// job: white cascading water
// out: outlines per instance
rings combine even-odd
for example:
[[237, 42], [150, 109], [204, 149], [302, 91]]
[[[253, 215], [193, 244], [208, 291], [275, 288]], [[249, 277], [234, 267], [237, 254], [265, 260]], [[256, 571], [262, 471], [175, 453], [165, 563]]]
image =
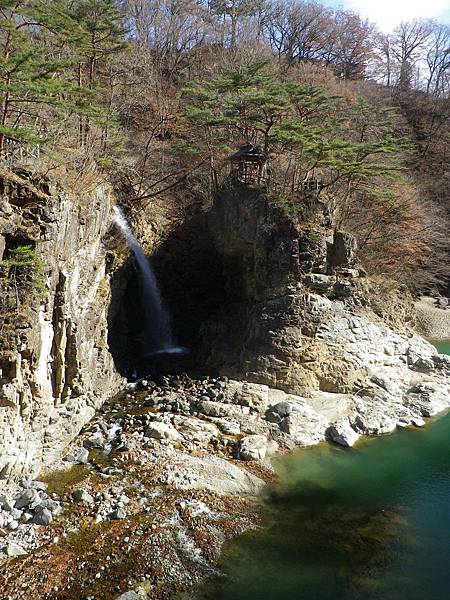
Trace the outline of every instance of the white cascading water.
[[138, 273], [142, 308], [143, 340], [144, 354], [148, 356], [160, 354], [183, 354], [184, 349], [175, 345], [171, 329], [170, 316], [162, 301], [161, 295], [158, 284], [147, 257], [133, 234], [127, 221], [119, 207], [113, 206], [113, 221], [127, 241], [134, 255]]

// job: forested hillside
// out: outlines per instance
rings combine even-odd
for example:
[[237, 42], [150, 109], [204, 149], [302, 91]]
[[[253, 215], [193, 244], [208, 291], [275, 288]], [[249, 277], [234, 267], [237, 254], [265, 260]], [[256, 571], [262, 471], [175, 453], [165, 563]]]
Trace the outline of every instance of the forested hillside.
[[319, 2], [294, 0], [89, 0], [0, 1], [1, 89], [0, 158], [9, 168], [31, 163], [34, 170], [83, 180], [95, 171], [110, 179], [128, 202], [147, 204], [158, 198], [172, 204], [175, 215], [194, 205], [207, 205], [216, 187], [222, 185], [229, 172], [228, 157], [244, 144], [259, 146], [269, 160], [268, 188], [272, 198], [300, 219], [304, 217], [305, 181], [320, 181], [319, 195], [335, 224], [358, 237], [360, 256], [369, 274], [407, 284], [413, 292], [447, 288], [449, 279], [449, 104], [450, 26], [427, 20], [403, 23], [387, 36], [351, 11], [328, 8]]

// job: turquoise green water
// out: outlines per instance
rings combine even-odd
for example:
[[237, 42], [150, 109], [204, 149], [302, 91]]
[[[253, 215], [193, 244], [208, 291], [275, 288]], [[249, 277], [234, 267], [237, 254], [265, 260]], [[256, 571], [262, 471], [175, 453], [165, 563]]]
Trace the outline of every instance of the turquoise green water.
[[439, 352], [442, 353], [450, 355], [450, 338], [449, 340], [435, 341], [432, 342]]
[[246, 534], [225, 549], [222, 568], [225, 575], [206, 597], [216, 600], [403, 600], [448, 600], [450, 596], [450, 414], [430, 422], [424, 429], [402, 430], [392, 435], [363, 442], [353, 451], [326, 444], [303, 450], [278, 462], [280, 484], [273, 489], [266, 501], [262, 528]]

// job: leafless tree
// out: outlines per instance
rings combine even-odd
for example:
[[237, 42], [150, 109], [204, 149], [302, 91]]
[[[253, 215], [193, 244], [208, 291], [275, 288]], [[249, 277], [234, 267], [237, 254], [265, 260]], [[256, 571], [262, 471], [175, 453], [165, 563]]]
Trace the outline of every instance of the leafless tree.
[[303, 61], [321, 58], [326, 35], [332, 25], [332, 14], [325, 6], [313, 0], [297, 0], [293, 2], [286, 0], [277, 0], [267, 6], [263, 22], [263, 30], [271, 46], [277, 53], [279, 58], [284, 58], [291, 62], [295, 60]]
[[434, 23], [430, 36], [426, 56], [426, 61], [428, 69], [426, 88], [427, 93], [432, 93], [438, 96], [445, 96], [450, 90], [449, 86], [450, 54], [450, 25], [444, 24]]
[[419, 59], [427, 44], [431, 35], [433, 28], [433, 22], [430, 20], [421, 20], [417, 19], [409, 22], [402, 22], [394, 31], [392, 39], [392, 48], [393, 54], [399, 65], [399, 76], [397, 84], [401, 90], [406, 90], [411, 88], [412, 84], [414, 64]]

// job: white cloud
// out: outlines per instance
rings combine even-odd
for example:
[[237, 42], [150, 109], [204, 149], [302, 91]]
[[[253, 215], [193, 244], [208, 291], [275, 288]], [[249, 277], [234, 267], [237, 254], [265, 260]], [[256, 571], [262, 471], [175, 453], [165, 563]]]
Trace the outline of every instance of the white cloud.
[[415, 18], [432, 18], [436, 17], [450, 7], [450, 0], [347, 0], [344, 4], [364, 16], [375, 22], [383, 30], [388, 32], [402, 21], [408, 21]]

